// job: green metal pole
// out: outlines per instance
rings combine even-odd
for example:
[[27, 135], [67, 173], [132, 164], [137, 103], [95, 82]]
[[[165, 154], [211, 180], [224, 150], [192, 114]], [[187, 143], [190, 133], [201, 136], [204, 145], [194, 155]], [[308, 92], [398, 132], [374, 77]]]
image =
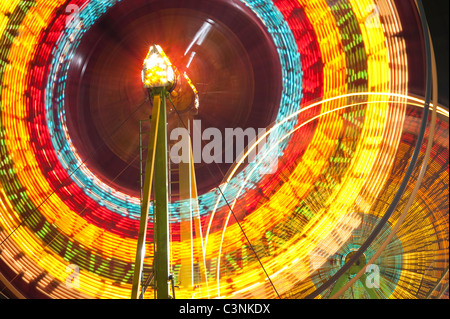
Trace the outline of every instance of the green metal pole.
[[340, 277], [337, 281], [331, 292], [330, 296], [332, 296], [344, 286], [348, 281], [348, 273], [346, 273]]
[[161, 109], [159, 119], [156, 146], [155, 168], [154, 175], [154, 197], [156, 208], [156, 239], [155, 268], [155, 278], [157, 293], [157, 299], [169, 299], [169, 231], [168, 208], [168, 169], [167, 138], [167, 133], [166, 92], [166, 88], [160, 88], [161, 104]]
[[163, 109], [160, 96], [155, 96], [153, 106], [151, 125], [151, 129], [148, 147], [147, 161], [146, 161], [144, 185], [142, 194], [141, 205], [140, 227], [138, 237], [136, 257], [131, 298], [134, 299], [138, 299], [140, 287], [140, 283], [142, 275], [144, 254], [145, 254], [145, 243], [147, 230], [149, 206], [152, 182], [155, 168], [156, 145], [158, 138], [158, 127], [161, 114], [165, 114], [165, 106]]
[[361, 283], [365, 289], [366, 291], [369, 295], [371, 299], [380, 299], [376, 293], [375, 290], [375, 288], [371, 288], [367, 287], [366, 283], [367, 281], [368, 276], [365, 274], [359, 279]]
[[[340, 277], [333, 288], [331, 294], [328, 296], [334, 296], [340, 289], [346, 285], [349, 280], [349, 277], [356, 274], [362, 269], [366, 267], [366, 264], [365, 259], [361, 260], [361, 258], [358, 264], [356, 264], [352, 265], [349, 270]], [[366, 284], [367, 276], [365, 273], [359, 280], [370, 297], [370, 299], [379, 299], [379, 298], [374, 289], [375, 288], [368, 288]]]

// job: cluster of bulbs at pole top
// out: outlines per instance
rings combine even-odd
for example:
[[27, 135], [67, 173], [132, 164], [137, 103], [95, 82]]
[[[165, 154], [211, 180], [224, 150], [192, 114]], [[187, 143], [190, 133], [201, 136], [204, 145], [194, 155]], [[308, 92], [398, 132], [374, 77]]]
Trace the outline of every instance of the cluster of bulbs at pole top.
[[142, 75], [142, 80], [145, 88], [151, 88], [166, 87], [170, 88], [174, 84], [175, 80], [175, 72], [172, 65], [170, 61], [162, 49], [159, 45], [153, 45], [150, 49], [146, 58], [144, 61]]

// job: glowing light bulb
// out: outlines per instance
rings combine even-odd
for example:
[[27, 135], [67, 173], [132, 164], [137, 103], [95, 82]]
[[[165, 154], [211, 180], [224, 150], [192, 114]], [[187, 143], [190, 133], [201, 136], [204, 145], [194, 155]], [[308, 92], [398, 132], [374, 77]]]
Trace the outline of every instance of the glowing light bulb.
[[170, 89], [175, 83], [175, 72], [173, 68], [172, 64], [160, 46], [154, 44], [150, 49], [145, 60], [143, 64], [142, 80], [145, 88], [154, 88], [165, 87]]

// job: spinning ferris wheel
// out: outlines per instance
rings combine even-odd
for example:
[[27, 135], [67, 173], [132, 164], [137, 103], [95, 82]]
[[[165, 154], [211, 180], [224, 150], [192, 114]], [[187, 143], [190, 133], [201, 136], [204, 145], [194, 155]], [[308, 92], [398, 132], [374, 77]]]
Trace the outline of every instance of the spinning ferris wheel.
[[302, 298], [448, 298], [448, 106], [439, 105], [434, 52], [421, 1], [385, 0], [205, 0], [189, 1], [165, 0], [59, 0], [25, 1], [7, 0], [0, 3], [0, 292], [7, 297], [24, 298]]

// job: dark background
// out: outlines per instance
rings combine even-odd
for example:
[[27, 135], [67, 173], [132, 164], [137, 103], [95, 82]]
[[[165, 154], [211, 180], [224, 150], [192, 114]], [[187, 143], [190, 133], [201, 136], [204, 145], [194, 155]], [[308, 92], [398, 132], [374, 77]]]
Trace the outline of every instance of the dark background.
[[449, 107], [449, 6], [450, 0], [422, 0], [425, 10], [433, 42], [435, 52], [439, 85], [439, 101], [442, 106]]

